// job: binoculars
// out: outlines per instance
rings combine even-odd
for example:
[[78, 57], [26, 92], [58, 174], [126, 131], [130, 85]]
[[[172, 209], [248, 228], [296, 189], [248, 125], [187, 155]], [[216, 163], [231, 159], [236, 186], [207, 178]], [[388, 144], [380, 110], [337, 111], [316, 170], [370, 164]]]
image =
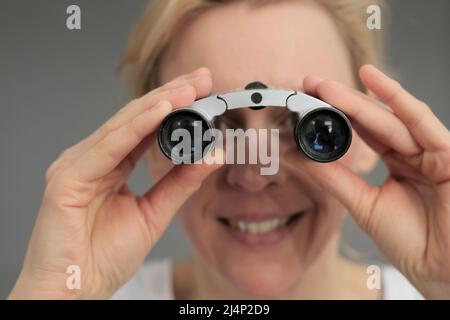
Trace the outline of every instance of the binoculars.
[[[269, 88], [263, 88], [239, 90], [206, 97], [195, 101], [191, 107], [178, 109], [167, 115], [161, 124], [158, 133], [158, 144], [165, 156], [177, 163], [191, 163], [201, 159], [214, 146], [215, 138], [213, 133], [215, 128], [213, 119], [223, 114], [228, 110], [243, 108], [260, 109], [266, 106], [286, 108], [296, 114], [296, 123], [293, 127], [293, 137], [300, 151], [313, 160], [319, 162], [329, 162], [337, 160], [345, 154], [351, 144], [352, 136], [352, 130], [350, 122], [343, 112], [321, 100], [317, 98], [298, 91]], [[190, 148], [180, 148], [180, 140], [183, 136], [180, 131], [187, 133], [191, 137]], [[204, 132], [211, 133], [205, 136]]]

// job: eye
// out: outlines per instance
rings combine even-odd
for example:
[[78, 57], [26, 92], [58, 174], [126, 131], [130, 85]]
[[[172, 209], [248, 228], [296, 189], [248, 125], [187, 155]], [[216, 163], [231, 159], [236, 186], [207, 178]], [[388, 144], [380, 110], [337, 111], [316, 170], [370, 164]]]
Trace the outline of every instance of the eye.
[[295, 126], [297, 118], [296, 114], [290, 112], [288, 113], [282, 117], [280, 119], [277, 123], [280, 129], [291, 129]]
[[219, 130], [224, 131], [227, 129], [234, 129], [239, 128], [239, 126], [231, 120], [223, 116], [215, 118], [214, 123], [215, 127]]

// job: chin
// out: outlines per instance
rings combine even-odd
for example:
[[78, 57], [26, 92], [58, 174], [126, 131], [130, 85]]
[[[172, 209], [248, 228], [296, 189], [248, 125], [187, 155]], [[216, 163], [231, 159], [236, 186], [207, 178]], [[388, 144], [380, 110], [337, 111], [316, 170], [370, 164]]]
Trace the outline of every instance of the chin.
[[223, 270], [224, 274], [232, 284], [236, 288], [242, 293], [242, 296], [252, 299], [280, 299], [288, 295], [289, 290], [294, 286], [301, 274], [297, 268], [289, 268], [290, 263], [286, 261], [281, 261], [262, 265], [259, 261], [252, 265], [247, 264], [243, 265], [230, 266], [232, 270]]

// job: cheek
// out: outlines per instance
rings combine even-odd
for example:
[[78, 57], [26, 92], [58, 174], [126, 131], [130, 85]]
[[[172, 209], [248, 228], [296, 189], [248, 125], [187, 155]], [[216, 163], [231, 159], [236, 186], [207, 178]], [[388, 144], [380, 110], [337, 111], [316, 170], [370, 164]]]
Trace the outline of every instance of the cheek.
[[220, 195], [220, 190], [217, 189], [217, 184], [221, 170], [219, 169], [204, 180], [200, 189], [196, 192], [183, 204], [178, 213], [178, 218], [182, 226], [185, 233], [189, 239], [193, 246], [194, 251], [203, 257], [211, 256], [211, 248], [210, 244], [213, 238], [215, 240], [215, 228], [217, 228], [215, 217], [213, 216], [208, 208], [211, 200], [212, 201]]
[[315, 242], [318, 247], [327, 243], [332, 236], [339, 232], [342, 225], [345, 214], [345, 209], [340, 202], [333, 197], [333, 196], [322, 190], [321, 193], [323, 195], [322, 200], [322, 205], [317, 214], [315, 224], [318, 226], [315, 229], [315, 235], [312, 235], [317, 238]]
[[180, 209], [178, 213], [178, 217], [182, 226], [188, 237], [198, 242], [198, 239], [201, 239], [203, 232], [201, 227], [204, 217], [204, 213], [201, 212], [203, 207], [200, 203], [198, 192], [197, 192], [188, 199], [183, 205]]
[[[310, 230], [312, 230], [310, 237], [311, 241], [307, 244], [308, 248], [304, 248], [304, 251], [310, 255], [311, 260], [314, 260], [316, 256], [320, 254], [320, 253], [334, 235], [339, 232], [345, 215], [345, 209], [338, 200], [329, 193], [314, 181], [314, 179], [308, 176], [308, 190], [310, 197], [314, 199], [315, 205], [315, 214], [310, 218], [312, 219]], [[301, 234], [298, 235], [300, 239]]]
[[[297, 251], [302, 259], [301, 265], [306, 268], [310, 267], [321, 255], [325, 248], [329, 247], [331, 241], [336, 242], [332, 240], [339, 236], [341, 228], [345, 215], [345, 209], [338, 200], [319, 185], [314, 179], [306, 173], [301, 173], [292, 189], [297, 190], [303, 190], [303, 192], [308, 194], [308, 198], [313, 199], [314, 207], [314, 212], [309, 218], [309, 227], [305, 230], [301, 230], [295, 235], [295, 241], [297, 245]], [[300, 194], [296, 196], [294, 194], [292, 198], [297, 198], [301, 196]], [[294, 177], [294, 172], [289, 175]], [[307, 236], [305, 240], [305, 233]]]
[[209, 267], [214, 266], [214, 269], [220, 268], [217, 263], [215, 246], [213, 244], [218, 240], [215, 232], [216, 228], [214, 219], [205, 212], [204, 211], [204, 205], [200, 204], [201, 198], [194, 194], [180, 209], [177, 216], [184, 233], [188, 239], [192, 249], [195, 255], [201, 258], [202, 261], [206, 262]]

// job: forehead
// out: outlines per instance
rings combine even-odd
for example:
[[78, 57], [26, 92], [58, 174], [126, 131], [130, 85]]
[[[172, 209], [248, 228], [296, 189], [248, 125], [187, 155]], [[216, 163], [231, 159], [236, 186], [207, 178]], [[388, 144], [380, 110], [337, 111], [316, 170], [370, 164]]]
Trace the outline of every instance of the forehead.
[[[245, 1], [238, 1], [207, 10], [186, 23], [172, 40], [171, 45], [162, 61], [160, 77], [163, 83], [180, 74], [187, 73], [201, 66], [205, 66], [211, 69], [213, 83], [212, 94], [244, 88], [250, 82], [259, 81], [271, 87], [301, 90], [304, 77], [310, 74], [340, 81], [349, 85], [354, 85], [349, 54], [332, 18], [322, 7], [307, 1], [273, 1], [261, 6], [252, 5]], [[241, 109], [226, 113], [226, 117], [233, 117], [236, 122], [251, 121], [254, 125], [258, 122], [263, 123], [281, 116], [285, 110], [278, 108], [267, 108], [257, 112], [249, 109]]]
[[213, 93], [222, 92], [245, 87], [249, 82], [260, 81], [270, 86], [291, 89], [301, 89], [303, 78], [309, 74], [330, 78], [352, 85], [353, 79], [349, 54], [331, 16], [320, 6], [310, 2], [298, 1], [278, 1], [259, 6], [252, 5], [244, 1], [239, 1], [207, 10], [189, 21], [171, 41], [171, 45], [162, 60], [161, 73], [161, 80], [165, 82], [176, 76], [190, 71], [200, 66], [205, 66], [211, 68], [213, 80]]

